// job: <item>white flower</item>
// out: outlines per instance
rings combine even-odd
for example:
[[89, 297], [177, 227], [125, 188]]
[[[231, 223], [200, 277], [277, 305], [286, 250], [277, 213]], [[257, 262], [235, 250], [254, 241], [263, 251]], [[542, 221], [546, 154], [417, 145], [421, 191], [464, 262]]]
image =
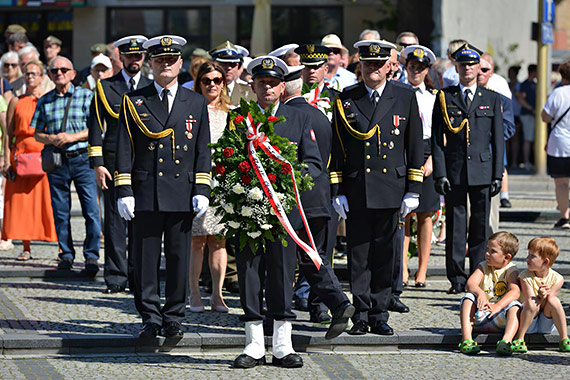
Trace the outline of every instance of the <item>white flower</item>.
[[247, 235], [254, 239], [258, 238], [262, 233], [258, 231], [254, 232], [248, 232]]
[[224, 203], [222, 207], [225, 212], [229, 214], [233, 214], [234, 212], [233, 205], [228, 203], [225, 204]]
[[276, 195], [279, 200], [280, 201], [282, 202], [285, 198], [285, 194], [277, 192]]
[[235, 221], [228, 221], [228, 226], [232, 228], [237, 229], [240, 227], [240, 223]]
[[260, 225], [260, 227], [261, 229], [268, 230], [272, 228], [273, 226], [270, 224], [264, 224]]
[[245, 192], [244, 187], [239, 183], [237, 183], [232, 187], [232, 191], [237, 194], [243, 194]]
[[248, 198], [249, 198], [256, 201], [259, 200], [261, 200], [263, 197], [263, 191], [257, 187], [255, 187], [248, 192]]
[[212, 178], [211, 181], [210, 186], [212, 189], [218, 186], [219, 186], [219, 182], [214, 178]]
[[242, 206], [241, 212], [241, 216], [242, 215], [246, 217], [252, 216], [253, 212], [253, 209], [250, 207], [246, 206]]

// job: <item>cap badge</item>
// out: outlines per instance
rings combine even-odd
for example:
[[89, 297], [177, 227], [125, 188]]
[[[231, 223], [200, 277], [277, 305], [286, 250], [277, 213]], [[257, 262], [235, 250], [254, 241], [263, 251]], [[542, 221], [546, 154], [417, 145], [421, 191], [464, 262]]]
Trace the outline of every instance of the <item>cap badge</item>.
[[424, 50], [419, 48], [417, 48], [413, 51], [413, 55], [419, 58], [423, 58], [425, 54]]
[[306, 48], [308, 53], [310, 54], [314, 53], [315, 47], [315, 46], [311, 44], [312, 45], [307, 45]]
[[263, 58], [261, 65], [263, 69], [268, 69], [270, 70], [274, 68], [275, 64], [273, 60], [269, 58], [265, 58], [264, 60]]
[[131, 39], [130, 41], [131, 47], [136, 47], [138, 44], [136, 39]]
[[162, 37], [160, 41], [161, 46], [171, 46], [172, 44], [172, 39], [169, 37]]
[[369, 48], [370, 53], [377, 54], [381, 51], [380, 45], [374, 43], [370, 45]]

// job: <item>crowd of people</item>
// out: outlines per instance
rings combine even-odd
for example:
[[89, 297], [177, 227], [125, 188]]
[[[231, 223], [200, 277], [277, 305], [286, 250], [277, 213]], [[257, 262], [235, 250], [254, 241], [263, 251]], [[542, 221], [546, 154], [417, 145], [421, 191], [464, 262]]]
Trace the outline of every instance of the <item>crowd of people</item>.
[[[191, 313], [205, 312], [200, 281], [211, 295], [209, 305], [213, 311], [228, 313], [221, 289], [240, 293], [247, 345], [233, 366], [245, 369], [265, 363], [264, 334], [273, 334], [273, 365], [298, 368], [304, 363], [291, 344], [293, 307], [309, 312], [311, 321], [330, 324], [325, 337], [330, 340], [343, 332], [352, 318], [351, 335], [393, 335], [388, 313], [410, 311], [400, 299], [403, 287], [409, 286], [408, 255], [412, 218], [416, 220], [419, 263], [413, 286], [425, 289], [432, 242], [445, 245], [449, 294], [467, 293], [461, 303], [462, 353], [478, 353], [471, 331], [505, 331], [497, 346], [497, 353], [525, 352], [524, 333], [559, 331], [561, 351], [570, 351], [563, 308], [556, 296], [563, 281], [551, 267], [559, 252], [554, 240], [540, 237], [529, 244], [528, 269], [519, 275], [511, 262], [519, 247], [514, 235], [498, 231], [499, 207], [509, 207], [507, 163], [519, 164], [518, 151], [522, 144], [522, 168], [531, 169], [531, 147], [534, 140], [536, 65], [529, 65], [527, 81], [517, 83], [518, 67], [510, 67], [508, 81], [494, 72], [494, 59], [465, 40], [450, 41], [446, 58], [439, 58], [411, 32], [400, 33], [394, 42], [385, 41], [376, 30], [363, 30], [352, 54], [337, 35], [328, 34], [317, 44], [290, 44], [258, 57], [249, 57], [248, 49], [227, 41], [210, 50], [194, 49], [187, 74], [183, 69], [184, 37], [167, 35], [150, 38], [140, 35], [126, 36], [112, 43], [91, 46], [91, 65], [81, 70], [60, 53], [62, 41], [53, 35], [45, 38], [42, 54], [29, 42], [21, 25], [10, 25], [5, 34], [9, 50], [0, 57], [1, 80], [0, 118], [3, 134], [0, 164], [5, 179], [1, 249], [12, 249], [14, 239], [24, 242], [18, 261], [32, 260], [31, 240], [58, 242], [58, 270], [72, 270], [76, 257], [70, 226], [72, 182], [79, 198], [86, 229], [82, 250], [85, 262], [83, 275], [96, 276], [103, 237], [105, 293], [132, 292], [143, 323], [140, 338], [180, 337], [187, 304]], [[288, 244], [267, 241], [264, 251], [254, 252], [225, 234], [221, 209], [209, 205], [212, 170], [210, 147], [232, 126], [229, 110], [240, 111], [240, 99], [256, 101], [260, 108], [286, 120], [275, 126], [275, 132], [297, 144], [298, 160], [306, 164], [315, 186], [301, 196], [312, 237], [307, 235], [291, 214], [291, 223], [304, 241], [313, 241], [323, 264], [317, 267], [288, 236]], [[554, 228], [569, 228], [570, 126], [570, 61], [558, 68], [562, 80], [543, 107], [541, 118], [552, 126], [547, 148], [549, 174], [554, 178], [561, 217]], [[347, 254], [352, 301], [344, 294], [332, 268], [334, 253]], [[166, 261], [166, 302], [161, 307], [158, 271], [163, 250]], [[446, 222], [439, 237], [434, 236], [433, 217], [445, 204]]]

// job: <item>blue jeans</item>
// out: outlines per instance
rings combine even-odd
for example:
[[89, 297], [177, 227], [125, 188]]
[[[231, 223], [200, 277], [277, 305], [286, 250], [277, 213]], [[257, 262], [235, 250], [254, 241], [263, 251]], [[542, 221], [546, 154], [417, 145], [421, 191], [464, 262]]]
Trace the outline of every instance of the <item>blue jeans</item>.
[[60, 247], [62, 251], [59, 255], [60, 259], [75, 260], [75, 253], [71, 231], [70, 215], [71, 207], [71, 192], [70, 187], [72, 180], [80, 201], [83, 216], [85, 220], [86, 234], [83, 246], [84, 259], [99, 259], [101, 229], [99, 211], [97, 200], [97, 188], [94, 171], [89, 167], [88, 154], [84, 153], [73, 158], [62, 157], [62, 166], [48, 174], [55, 225]]

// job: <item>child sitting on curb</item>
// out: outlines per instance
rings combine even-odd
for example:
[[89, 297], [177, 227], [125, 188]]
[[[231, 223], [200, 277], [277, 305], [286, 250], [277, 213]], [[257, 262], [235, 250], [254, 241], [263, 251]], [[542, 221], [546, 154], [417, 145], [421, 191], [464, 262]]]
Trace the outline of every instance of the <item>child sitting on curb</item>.
[[489, 238], [485, 255], [485, 262], [481, 263], [469, 278], [466, 284], [467, 294], [461, 299], [460, 316], [462, 335], [462, 341], [459, 347], [461, 352], [468, 355], [480, 353], [480, 347], [472, 338], [472, 332], [504, 332], [503, 339], [497, 342], [496, 352], [500, 355], [511, 355], [511, 341], [518, 329], [518, 321], [517, 314], [521, 306], [519, 301], [520, 291], [518, 284], [518, 270], [511, 261], [517, 253], [519, 246], [519, 240], [511, 233], [502, 231], [494, 234]]
[[558, 344], [561, 352], [570, 352], [570, 340], [567, 333], [566, 316], [560, 300], [557, 296], [564, 282], [563, 276], [550, 268], [559, 254], [559, 248], [554, 240], [549, 237], [539, 237], [531, 240], [528, 245], [529, 252], [526, 260], [528, 269], [523, 271], [519, 277], [524, 302], [520, 318], [520, 326], [512, 346], [513, 352], [524, 353], [527, 349], [524, 339], [526, 333], [537, 333], [546, 334], [554, 332], [554, 327], [558, 330], [561, 340]]

